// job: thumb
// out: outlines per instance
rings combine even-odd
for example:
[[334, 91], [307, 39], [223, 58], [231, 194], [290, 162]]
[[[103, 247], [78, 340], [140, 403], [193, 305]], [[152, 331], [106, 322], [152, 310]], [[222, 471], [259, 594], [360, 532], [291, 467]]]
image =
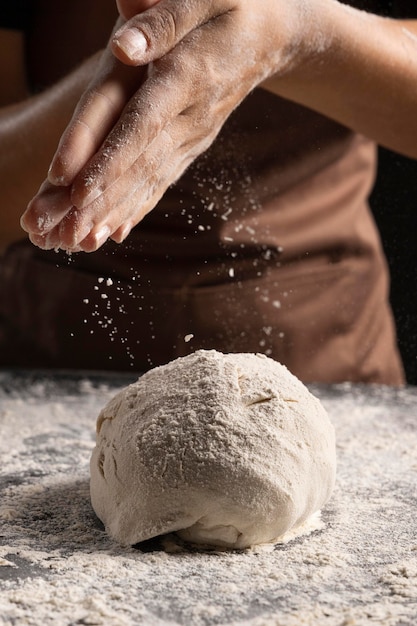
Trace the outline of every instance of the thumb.
[[[155, 0], [153, 6], [129, 19], [114, 35], [111, 44], [113, 54], [122, 62], [129, 65], [143, 65], [159, 59], [172, 49], [189, 33], [211, 19], [231, 10], [236, 3], [231, 0], [190, 0], [186, 2], [179, 0]], [[119, 0], [120, 6], [127, 4], [133, 6], [134, 0]], [[136, 0], [136, 6], [143, 5], [144, 1]], [[149, 5], [153, 0], [148, 0]]]

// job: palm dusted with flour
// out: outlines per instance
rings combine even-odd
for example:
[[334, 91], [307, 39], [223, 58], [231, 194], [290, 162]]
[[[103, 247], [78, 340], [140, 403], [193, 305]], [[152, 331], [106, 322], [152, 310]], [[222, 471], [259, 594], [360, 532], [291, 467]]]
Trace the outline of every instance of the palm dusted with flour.
[[[413, 37], [404, 36], [404, 23], [384, 19], [352, 9], [333, 0], [259, 0], [189, 0], [183, 3], [176, 0], [119, 0], [117, 4], [121, 16], [93, 80], [82, 97], [53, 159], [48, 176], [22, 218], [22, 225], [34, 243], [43, 248], [61, 248], [71, 251], [94, 251], [110, 238], [120, 243], [135, 225], [156, 205], [167, 189], [214, 140], [228, 116], [253, 88], [261, 84], [281, 95], [317, 110], [403, 153], [417, 157], [417, 97], [414, 87], [417, 76], [417, 48]], [[397, 92], [392, 94], [392, 77], [396, 78]], [[394, 104], [397, 112], [394, 123], [391, 115]], [[385, 43], [390, 54], [381, 55]], [[398, 90], [402, 97], [399, 105]]]

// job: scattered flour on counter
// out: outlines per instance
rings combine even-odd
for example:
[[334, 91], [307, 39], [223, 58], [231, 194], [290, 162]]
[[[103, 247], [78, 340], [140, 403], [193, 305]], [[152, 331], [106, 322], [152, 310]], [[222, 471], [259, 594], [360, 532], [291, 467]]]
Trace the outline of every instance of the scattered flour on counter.
[[94, 378], [59, 383], [47, 378], [40, 384], [0, 375], [0, 624], [4, 626], [71, 626], [91, 624], [103, 626], [400, 626], [415, 626], [417, 611], [417, 543], [415, 530], [417, 449], [417, 388], [394, 390], [383, 387], [344, 385], [326, 387], [312, 386], [311, 391], [320, 398], [335, 425], [338, 457], [338, 480], [331, 499], [322, 511], [324, 529], [282, 545], [257, 546], [245, 551], [197, 551], [173, 534], [134, 547], [122, 547], [110, 539], [94, 516], [90, 505], [88, 462], [94, 445], [94, 421], [103, 406], [134, 379], [130, 376], [108, 387], [111, 377], [104, 374], [99, 385]]
[[311, 524], [306, 523], [328, 500], [334, 487], [336, 464], [334, 429], [322, 404], [305, 386], [282, 365], [261, 354], [225, 354], [212, 350], [201, 350], [145, 373], [138, 381], [119, 392], [100, 413], [97, 423], [97, 443], [91, 458], [91, 496], [93, 507], [109, 534], [123, 545], [132, 545], [159, 535], [177, 531], [180, 538], [193, 543], [240, 549], [259, 544], [285, 541], [311, 529]]

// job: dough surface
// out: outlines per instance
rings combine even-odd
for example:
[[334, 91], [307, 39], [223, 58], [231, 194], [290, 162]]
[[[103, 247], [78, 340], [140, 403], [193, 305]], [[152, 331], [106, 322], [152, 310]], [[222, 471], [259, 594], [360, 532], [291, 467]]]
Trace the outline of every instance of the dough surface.
[[213, 350], [202, 350], [145, 373], [138, 381], [118, 393], [101, 412], [97, 421], [97, 442], [91, 458], [91, 497], [93, 508], [111, 536], [123, 545], [131, 545], [156, 536], [176, 531], [184, 539], [196, 543], [240, 549], [261, 543], [273, 542], [302, 524], [325, 504], [333, 490], [336, 466], [334, 429], [324, 408], [305, 386], [282, 365], [261, 354], [223, 354]]

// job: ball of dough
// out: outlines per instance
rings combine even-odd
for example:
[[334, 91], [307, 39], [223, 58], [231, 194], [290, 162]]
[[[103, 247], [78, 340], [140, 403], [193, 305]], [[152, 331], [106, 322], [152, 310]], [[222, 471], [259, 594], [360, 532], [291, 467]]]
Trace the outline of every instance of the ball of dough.
[[99, 415], [97, 423], [97, 443], [91, 458], [91, 496], [93, 508], [111, 536], [124, 545], [131, 545], [156, 536], [175, 531], [183, 538], [196, 543], [241, 549], [256, 544], [275, 541], [304, 522], [328, 500], [334, 485], [336, 467], [334, 429], [322, 405], [295, 376], [282, 365], [261, 354], [223, 354], [213, 350], [201, 350], [149, 371], [113, 398]]

